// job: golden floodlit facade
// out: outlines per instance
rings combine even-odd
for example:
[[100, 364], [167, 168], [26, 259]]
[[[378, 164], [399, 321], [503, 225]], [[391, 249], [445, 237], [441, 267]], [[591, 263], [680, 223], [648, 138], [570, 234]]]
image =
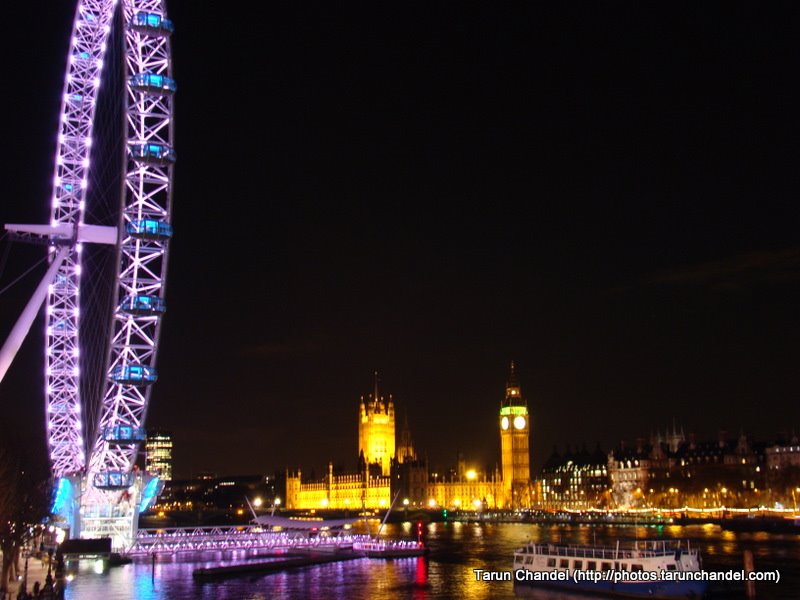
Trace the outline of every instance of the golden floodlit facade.
[[374, 391], [365, 399], [362, 395], [360, 399], [359, 412], [359, 436], [358, 445], [359, 459], [369, 465], [375, 464], [380, 465], [382, 476], [390, 476], [391, 462], [395, 455], [395, 411], [393, 397], [389, 395], [388, 400], [379, 395], [378, 382], [378, 376], [377, 371], [374, 375]]
[[515, 365], [512, 360], [504, 400], [501, 405], [499, 417], [501, 448], [503, 488], [503, 505], [515, 508], [526, 508], [530, 506], [531, 481], [530, 474], [530, 416], [528, 412], [527, 403], [522, 396], [520, 387], [515, 371]]
[[298, 510], [354, 510], [387, 509], [396, 501], [394, 508], [417, 509], [488, 510], [526, 508], [531, 506], [530, 458], [529, 453], [530, 417], [512, 362], [504, 399], [500, 404], [499, 427], [502, 464], [489, 471], [469, 466], [460, 455], [457, 468], [441, 472], [431, 472], [425, 459], [415, 451], [406, 420], [400, 435], [396, 436], [395, 406], [392, 396], [384, 397], [379, 394], [376, 372], [373, 394], [359, 398], [358, 470], [354, 473], [335, 474], [331, 463], [325, 478], [311, 482], [303, 482], [301, 471], [287, 471], [286, 486], [286, 508]]

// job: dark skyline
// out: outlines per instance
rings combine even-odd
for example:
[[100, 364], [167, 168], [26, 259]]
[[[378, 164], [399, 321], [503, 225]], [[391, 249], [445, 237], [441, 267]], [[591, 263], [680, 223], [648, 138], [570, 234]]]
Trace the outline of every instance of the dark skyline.
[[[266, 472], [289, 467], [356, 466], [358, 397], [371, 391], [373, 371], [380, 372], [381, 390], [394, 395], [400, 424], [407, 415], [415, 443], [435, 467], [455, 464], [457, 450], [483, 467], [499, 460], [497, 416], [510, 360], [514, 360], [533, 417], [532, 462], [535, 474], [556, 444], [605, 448], [676, 424], [712, 440], [720, 429], [768, 440], [800, 427], [798, 168], [798, 9], [793, 3], [640, 6], [599, 2], [568, 6], [451, 4], [399, 5], [264, 5], [233, 13], [200, 3], [172, 2], [174, 75], [177, 82], [173, 226], [164, 323], [147, 425], [174, 432], [176, 474]], [[5, 197], [0, 215], [2, 223], [46, 221], [61, 86], [73, 7], [61, 2], [42, 15], [36, 6], [19, 6], [17, 22], [38, 25], [11, 29], [3, 43], [5, 57], [15, 56], [14, 83], [6, 94]], [[44, 444], [41, 322], [37, 323], [0, 391], [0, 400], [36, 444]], [[31, 276], [0, 297], [0, 336], [4, 339], [36, 282]], [[41, 249], [12, 246], [0, 283], [3, 288], [41, 256]]]

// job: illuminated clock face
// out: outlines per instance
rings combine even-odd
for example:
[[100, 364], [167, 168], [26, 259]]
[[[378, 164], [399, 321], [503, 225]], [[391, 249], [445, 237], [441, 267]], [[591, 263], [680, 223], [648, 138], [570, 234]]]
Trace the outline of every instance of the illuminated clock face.
[[509, 420], [507, 416], [503, 416], [501, 422], [501, 426], [503, 430], [507, 430], [509, 426]]
[[521, 416], [517, 416], [514, 420], [514, 427], [517, 429], [524, 429], [526, 425], [526, 421], [524, 417], [520, 415]]

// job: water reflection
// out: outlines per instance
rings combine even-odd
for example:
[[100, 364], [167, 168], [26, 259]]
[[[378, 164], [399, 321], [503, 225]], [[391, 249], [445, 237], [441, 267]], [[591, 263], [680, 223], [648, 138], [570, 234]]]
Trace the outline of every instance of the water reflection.
[[[268, 598], [351, 599], [387, 600], [397, 598], [420, 600], [455, 598], [478, 600], [515, 597], [511, 581], [476, 581], [474, 569], [511, 572], [513, 550], [529, 541], [580, 544], [614, 544], [618, 540], [645, 539], [664, 537], [686, 539], [701, 548], [706, 570], [741, 569], [743, 550], [753, 550], [757, 570], [781, 569], [781, 583], [759, 585], [758, 600], [797, 600], [800, 584], [800, 536], [732, 532], [708, 525], [645, 527], [509, 524], [430, 523], [424, 531], [431, 550], [430, 557], [388, 560], [358, 559], [266, 575], [253, 575], [206, 582], [195, 581], [192, 576], [194, 569], [234, 561], [265, 560], [258, 552], [231, 552], [159, 557], [154, 566], [147, 558], [96, 573], [93, 563], [69, 566], [76, 578], [68, 584], [66, 598], [70, 600], [97, 598], [104, 600], [260, 600]], [[416, 534], [416, 523], [404, 525], [385, 525], [383, 535], [408, 539]], [[712, 599], [743, 599], [742, 586], [717, 586]], [[575, 600], [588, 597], [556, 592], [546, 592], [533, 597], [545, 600]]]

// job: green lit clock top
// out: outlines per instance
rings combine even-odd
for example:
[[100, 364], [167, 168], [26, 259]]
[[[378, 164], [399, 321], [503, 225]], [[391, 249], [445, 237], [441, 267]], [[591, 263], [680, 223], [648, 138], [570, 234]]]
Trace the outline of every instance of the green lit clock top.
[[528, 414], [526, 406], [505, 406], [501, 408], [500, 415], [502, 416], [519, 415], [523, 415], [523, 416]]

